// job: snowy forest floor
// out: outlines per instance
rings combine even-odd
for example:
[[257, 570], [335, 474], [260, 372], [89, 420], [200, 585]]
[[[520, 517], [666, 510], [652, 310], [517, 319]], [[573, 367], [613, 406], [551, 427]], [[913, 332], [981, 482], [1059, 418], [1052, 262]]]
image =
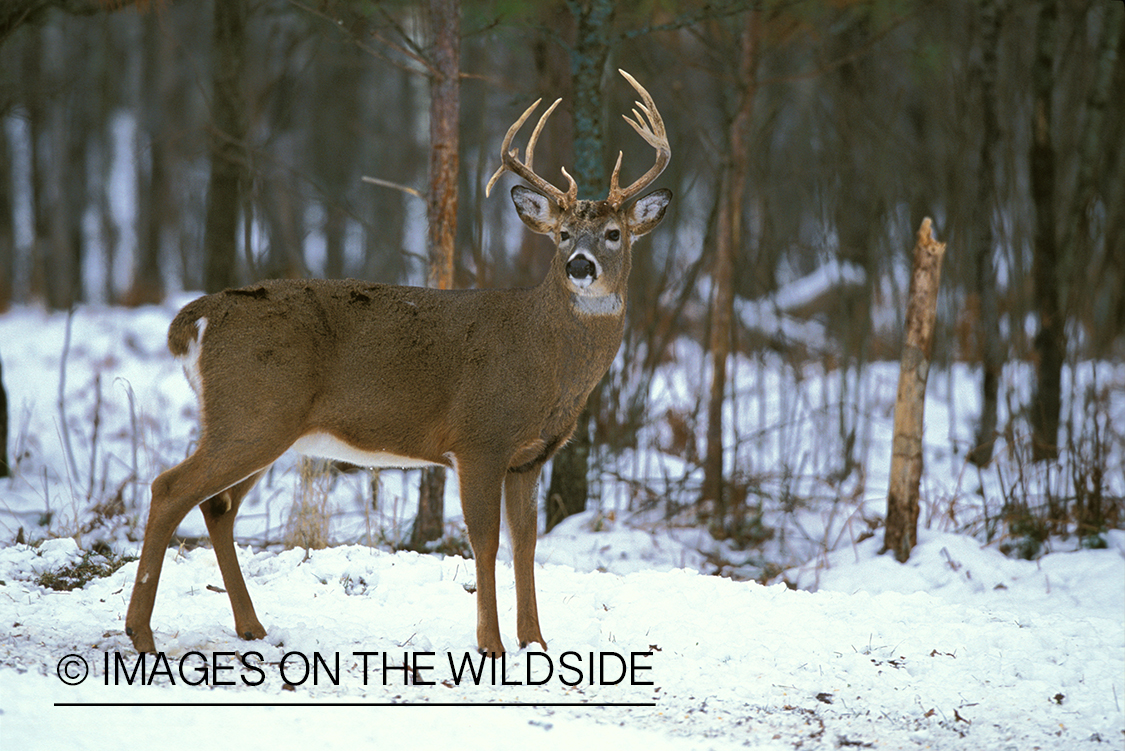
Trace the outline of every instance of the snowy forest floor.
[[[755, 554], [787, 570], [770, 585], [703, 575], [718, 549], [695, 530], [653, 524], [654, 515], [600, 507], [541, 538], [536, 573], [541, 621], [551, 651], [513, 653], [495, 667], [475, 655], [474, 567], [460, 556], [427, 556], [356, 544], [383, 535], [409, 511], [393, 501], [377, 517], [343, 509], [334, 517], [332, 549], [281, 551], [278, 543], [299, 478], [291, 464], [266, 481], [239, 520], [241, 564], [268, 636], [253, 643], [237, 639], [213, 553], [204, 547], [168, 551], [152, 626], [166, 660], [139, 665], [122, 625], [136, 563], [68, 592], [43, 587], [39, 576], [77, 564], [97, 542], [134, 555], [150, 477], [186, 454], [194, 426], [194, 404], [186, 383], [164, 348], [164, 331], [179, 300], [131, 312], [96, 308], [75, 314], [64, 368], [65, 317], [22, 308], [0, 316], [0, 349], [11, 405], [14, 478], [0, 480], [0, 741], [4, 748], [189, 747], [215, 738], [252, 749], [313, 743], [330, 750], [366, 741], [456, 748], [613, 746], [664, 748], [1121, 749], [1125, 736], [1125, 531], [1106, 531], [1103, 549], [1082, 549], [1074, 539], [1050, 539], [1037, 560], [1012, 560], [984, 541], [989, 498], [1022, 487], [1032, 503], [1036, 480], [979, 477], [979, 492], [966, 490], [964, 459], [948, 447], [973, 405], [940, 397], [927, 413], [926, 529], [906, 566], [877, 554], [881, 538], [861, 535], [885, 494], [886, 413], [863, 387], [853, 387], [858, 413], [880, 420], [859, 435], [868, 467], [866, 485], [836, 490], [859, 498], [846, 511], [805, 507], [800, 516], [763, 510], [780, 534]], [[737, 439], [734, 463], [766, 465], [797, 445], [813, 460], [832, 451], [810, 445], [824, 425], [759, 442]], [[498, 568], [501, 631], [514, 649], [514, 591], [510, 562]], [[757, 419], [787, 423], [803, 406], [764, 404]], [[702, 375], [678, 374], [653, 391], [692, 393]], [[1123, 368], [1093, 368], [1095, 382], [1117, 384]], [[359, 492], [347, 478], [330, 489], [335, 499]], [[1102, 418], [1120, 426], [1120, 396], [1115, 398]], [[179, 533], [190, 538], [204, 525], [192, 514]], [[826, 492], [824, 480], [801, 486], [808, 498]], [[677, 460], [662, 456], [656, 475], [669, 475]], [[383, 497], [406, 497], [387, 477]], [[14, 542], [20, 529], [33, 546]], [[813, 408], [805, 416], [833, 421]]]

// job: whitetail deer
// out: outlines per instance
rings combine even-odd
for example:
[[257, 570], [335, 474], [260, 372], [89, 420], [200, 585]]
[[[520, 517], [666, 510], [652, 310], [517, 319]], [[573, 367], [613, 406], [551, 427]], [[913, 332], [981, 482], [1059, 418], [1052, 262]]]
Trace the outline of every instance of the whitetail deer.
[[478, 647], [492, 656], [504, 652], [497, 616], [495, 569], [503, 495], [513, 549], [519, 644], [546, 644], [538, 622], [533, 569], [537, 530], [536, 488], [541, 467], [570, 436], [588, 396], [613, 361], [622, 340], [632, 240], [651, 231], [661, 220], [672, 193], [660, 189], [626, 205], [661, 174], [671, 151], [662, 120], [648, 91], [622, 71], [643, 100], [626, 120], [657, 152], [655, 166], [625, 189], [618, 187], [619, 155], [606, 200], [578, 200], [574, 179], [565, 193], [532, 171], [534, 144], [557, 101], [539, 118], [522, 163], [511, 140], [540, 102], [533, 104], [508, 130], [502, 145], [502, 163], [487, 188], [508, 170], [532, 185], [511, 189], [517, 212], [528, 228], [554, 238], [557, 249], [545, 281], [530, 289], [446, 291], [345, 281], [269, 281], [200, 298], [186, 305], [171, 323], [167, 340], [200, 398], [201, 435], [193, 455], [156, 478], [136, 579], [126, 618], [126, 631], [138, 651], [155, 651], [150, 621], [162, 564], [174, 529], [194, 505], [202, 510], [232, 607], [237, 635], [247, 640], [264, 637], [236, 559], [232, 528], [241, 500], [263, 472], [288, 449], [365, 466], [413, 467], [439, 464], [456, 470], [476, 569]]

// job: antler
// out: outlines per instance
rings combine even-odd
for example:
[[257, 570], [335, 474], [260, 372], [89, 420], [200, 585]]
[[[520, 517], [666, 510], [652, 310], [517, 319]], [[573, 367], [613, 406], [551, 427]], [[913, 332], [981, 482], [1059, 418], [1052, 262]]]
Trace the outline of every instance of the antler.
[[[654, 181], [666, 167], [670, 159], [670, 146], [662, 119], [649, 92], [626, 71], [618, 70], [642, 97], [643, 102], [637, 102], [632, 112], [634, 120], [627, 115], [622, 116], [657, 152], [655, 163], [643, 176], [623, 190], [618, 185], [622, 156], [620, 151], [612, 175], [607, 202], [615, 208], [619, 207]], [[490, 194], [492, 187], [504, 172], [511, 172], [521, 177], [550, 198], [564, 210], [577, 200], [577, 184], [564, 167], [562, 172], [569, 182], [569, 190], [565, 193], [534, 172], [532, 168], [534, 149], [545, 122], [562, 99], [557, 99], [541, 116], [528, 142], [525, 162], [518, 160], [518, 147], [511, 149], [511, 141], [527, 119], [540, 103], [541, 99], [533, 103], [509, 129], [504, 139], [501, 151], [502, 163], [490, 179], [486, 187], [486, 197]]]
[[510, 149], [512, 139], [527, 119], [540, 103], [541, 99], [532, 104], [508, 130], [504, 139], [501, 151], [502, 163], [490, 179], [486, 187], [486, 198], [494, 184], [504, 172], [509, 171], [521, 177], [538, 190], [546, 195], [560, 208], [565, 210], [577, 200], [577, 185], [564, 167], [562, 172], [569, 182], [569, 190], [565, 193], [535, 173], [532, 168], [534, 149], [541, 131], [547, 119], [560, 102], [560, 97], [549, 107], [540, 118], [528, 142], [525, 163], [518, 160], [518, 147]]
[[637, 90], [644, 102], [635, 102], [636, 106], [632, 112], [635, 120], [626, 115], [622, 116], [657, 152], [655, 164], [640, 178], [623, 190], [617, 186], [623, 153], [619, 153], [611, 178], [611, 183], [607, 202], [616, 208], [620, 206], [646, 187], [658, 177], [668, 164], [671, 155], [670, 146], [662, 119], [650, 94], [626, 71], [619, 69], [620, 74]]

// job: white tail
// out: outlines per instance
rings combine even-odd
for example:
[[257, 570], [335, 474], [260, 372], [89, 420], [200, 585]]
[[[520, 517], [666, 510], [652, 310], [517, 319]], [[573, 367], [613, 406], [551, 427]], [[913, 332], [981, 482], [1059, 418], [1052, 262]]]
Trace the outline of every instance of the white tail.
[[606, 201], [578, 201], [574, 185], [566, 195], [531, 171], [534, 145], [549, 109], [529, 142], [526, 161], [520, 162], [510, 140], [531, 111], [525, 112], [504, 138], [501, 171], [512, 170], [537, 188], [513, 187], [512, 196], [520, 217], [534, 231], [552, 236], [557, 248], [546, 280], [531, 289], [445, 291], [344, 281], [272, 281], [202, 297], [185, 306], [170, 325], [168, 340], [172, 354], [181, 359], [200, 400], [201, 434], [194, 454], [156, 479], [136, 579], [126, 618], [126, 631], [139, 651], [155, 651], [150, 620], [165, 552], [175, 528], [193, 506], [201, 507], [232, 605], [237, 635], [248, 640], [265, 637], [234, 555], [233, 524], [241, 500], [262, 473], [288, 449], [370, 466], [442, 465], [456, 470], [477, 573], [477, 637], [480, 650], [493, 655], [503, 652], [497, 616], [494, 573], [503, 496], [513, 545], [519, 643], [546, 646], [537, 618], [533, 566], [537, 529], [536, 486], [543, 463], [569, 438], [589, 394], [612, 362], [622, 339], [632, 240], [651, 231], [661, 220], [672, 193], [660, 189], [625, 207], [626, 202], [657, 177], [670, 155], [663, 124], [648, 92], [622, 71], [644, 100], [631, 124], [658, 152], [656, 167], [624, 191], [617, 188], [620, 157]]

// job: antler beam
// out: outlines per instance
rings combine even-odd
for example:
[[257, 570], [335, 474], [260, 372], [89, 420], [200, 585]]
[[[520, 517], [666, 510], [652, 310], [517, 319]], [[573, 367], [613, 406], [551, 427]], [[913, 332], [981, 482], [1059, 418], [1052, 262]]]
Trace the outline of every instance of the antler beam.
[[530, 183], [533, 187], [546, 195], [564, 210], [577, 201], [577, 184], [563, 167], [562, 172], [569, 182], [569, 190], [565, 193], [542, 177], [535, 173], [532, 167], [534, 151], [537, 141], [547, 119], [561, 101], [560, 97], [549, 107], [540, 118], [528, 142], [525, 162], [520, 162], [518, 158], [518, 147], [511, 149], [511, 142], [526, 120], [543, 100], [536, 100], [507, 131], [501, 150], [502, 163], [490, 179], [486, 187], [486, 198], [490, 193], [492, 187], [504, 172], [512, 172]]
[[619, 69], [619, 73], [632, 85], [642, 98], [644, 102], [635, 102], [635, 107], [632, 112], [634, 119], [624, 114], [623, 119], [630, 124], [639, 135], [657, 151], [655, 164], [640, 178], [623, 190], [618, 185], [619, 174], [623, 154], [619, 153], [611, 178], [611, 184], [607, 202], [614, 207], [619, 207], [654, 181], [666, 167], [670, 159], [671, 151], [664, 124], [650, 93], [626, 71]]

